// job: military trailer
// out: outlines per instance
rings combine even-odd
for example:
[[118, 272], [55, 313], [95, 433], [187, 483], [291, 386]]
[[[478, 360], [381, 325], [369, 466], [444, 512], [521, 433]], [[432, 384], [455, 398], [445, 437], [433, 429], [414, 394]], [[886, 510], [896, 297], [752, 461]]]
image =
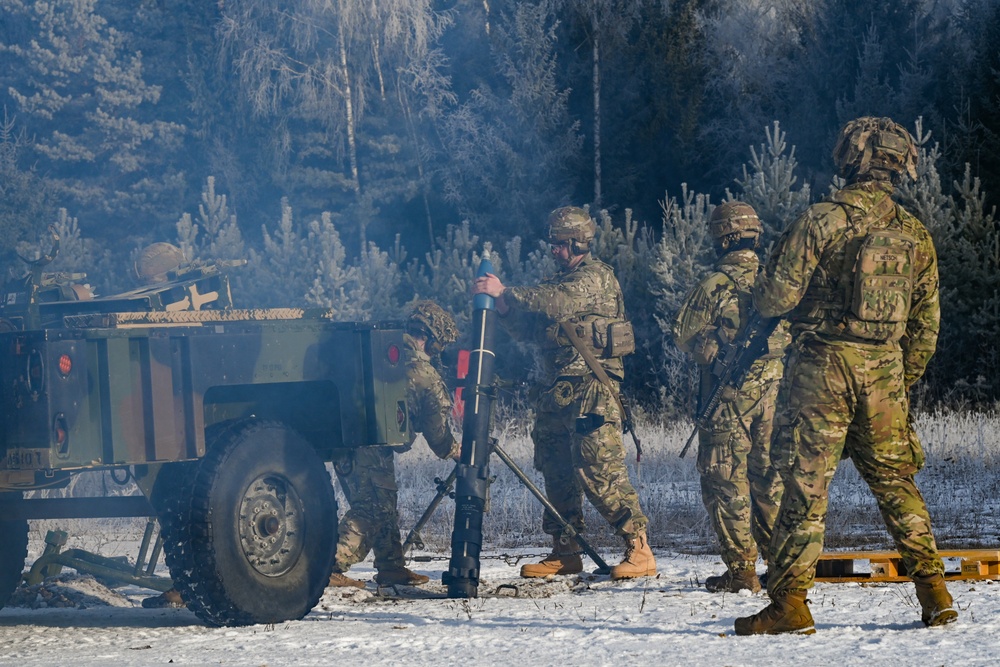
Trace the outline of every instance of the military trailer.
[[[332, 322], [327, 312], [291, 309], [233, 310], [225, 262], [168, 274], [166, 282], [112, 297], [75, 300], [65, 284], [78, 276], [42, 273], [40, 260], [25, 278], [9, 284], [0, 309], [0, 527], [0, 605], [5, 604], [20, 581], [28, 544], [28, 519], [154, 516], [159, 520], [163, 551], [172, 581], [189, 608], [206, 623], [223, 626], [278, 622], [303, 617], [318, 601], [329, 579], [337, 538], [337, 506], [326, 464], [356, 447], [397, 445], [410, 439], [400, 324]], [[64, 488], [83, 471], [111, 471], [119, 479], [131, 476], [143, 495], [59, 498], [35, 491]]]

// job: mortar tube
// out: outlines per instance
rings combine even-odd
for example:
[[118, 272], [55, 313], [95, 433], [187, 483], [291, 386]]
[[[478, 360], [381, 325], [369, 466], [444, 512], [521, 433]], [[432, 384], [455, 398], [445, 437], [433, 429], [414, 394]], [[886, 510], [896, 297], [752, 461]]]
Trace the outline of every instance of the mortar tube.
[[[478, 293], [473, 300], [473, 346], [469, 358], [469, 370], [463, 395], [465, 402], [460, 460], [456, 468], [455, 506], [454, 527], [451, 541], [452, 553], [448, 571], [442, 574], [442, 582], [448, 587], [448, 598], [477, 598], [480, 575], [480, 555], [482, 543], [482, 525], [489, 483], [490, 423], [494, 398], [492, 387], [495, 375], [494, 341], [497, 316], [494, 297]], [[477, 278], [495, 270], [488, 258], [484, 257], [478, 268]]]

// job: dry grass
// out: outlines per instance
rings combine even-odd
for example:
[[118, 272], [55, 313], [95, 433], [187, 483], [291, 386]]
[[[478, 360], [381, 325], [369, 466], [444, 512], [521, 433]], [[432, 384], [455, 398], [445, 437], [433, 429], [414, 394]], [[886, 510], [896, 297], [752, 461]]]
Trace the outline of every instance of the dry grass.
[[[1000, 522], [997, 518], [1000, 504], [1000, 413], [929, 413], [916, 420], [928, 462], [917, 478], [930, 510], [940, 548], [996, 547], [1000, 542]], [[650, 539], [655, 546], [682, 553], [717, 553], [717, 546], [701, 501], [694, 451], [683, 460], [677, 455], [691, 430], [687, 423], [639, 426], [644, 448], [641, 470], [637, 472], [632, 442], [626, 441], [632, 479], [640, 488], [642, 506], [650, 519]], [[541, 506], [496, 456], [490, 467], [496, 478], [490, 489], [490, 510], [484, 522], [484, 552], [505, 552], [516, 549], [540, 549], [548, 546], [548, 538], [541, 531]], [[826, 544], [834, 548], [892, 548], [870, 492], [851, 464], [843, 463], [832, 484]], [[400, 523], [405, 536], [435, 493], [434, 477], [446, 477], [452, 465], [436, 459], [419, 439], [411, 451], [397, 457]], [[141, 536], [145, 519], [118, 519], [114, 520], [53, 520], [32, 522], [32, 551], [39, 550], [47, 529], [67, 529], [75, 546], [118, 556], [116, 545], [123, 540], [134, 543]], [[523, 420], [508, 417], [496, 420], [495, 434], [502, 446], [539, 487], [542, 479], [532, 467], [532, 446]], [[453, 521], [453, 502], [444, 501], [422, 534], [428, 552], [448, 553]], [[621, 542], [585, 501], [588, 529], [586, 535], [594, 546], [617, 548]], [[79, 483], [113, 493], [124, 491], [105, 476], [95, 476]], [[338, 503], [342, 509], [346, 504], [338, 489]]]
[[[996, 510], [1000, 504], [1000, 415], [993, 413], [929, 413], [916, 419], [928, 462], [916, 478], [929, 506], [940, 548], [996, 547], [1000, 541], [1000, 524]], [[642, 506], [650, 519], [650, 540], [657, 546], [684, 553], [715, 553], [717, 547], [702, 504], [693, 451], [684, 460], [677, 456], [691, 430], [687, 422], [639, 427], [644, 447], [640, 488]], [[871, 493], [849, 461], [842, 464], [832, 483], [826, 545], [836, 548], [893, 548]], [[498, 477], [491, 487], [491, 510], [484, 524], [485, 551], [548, 546], [540, 527], [541, 507], [498, 459], [494, 459], [491, 472]], [[419, 442], [412, 451], [398, 459], [397, 472], [400, 484], [400, 523], [405, 533], [412, 526], [434, 493], [433, 477], [447, 475], [448, 465], [433, 458]], [[531, 444], [524, 427], [509, 419], [510, 426], [499, 431], [499, 442], [538, 485], [541, 477], [531, 468]], [[453, 517], [448, 503], [443, 504], [423, 535], [429, 551], [448, 551]], [[588, 539], [599, 547], [619, 544], [601, 518], [587, 504]], [[627, 440], [633, 482], [638, 480], [632, 445]]]

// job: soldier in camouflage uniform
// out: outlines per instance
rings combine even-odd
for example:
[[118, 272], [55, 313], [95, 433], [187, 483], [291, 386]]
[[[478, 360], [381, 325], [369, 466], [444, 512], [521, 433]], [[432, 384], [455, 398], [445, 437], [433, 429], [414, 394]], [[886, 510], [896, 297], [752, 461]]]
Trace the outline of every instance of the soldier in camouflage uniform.
[[[428, 582], [428, 577], [405, 568], [397, 513], [397, 489], [394, 466], [394, 448], [372, 447], [355, 450], [346, 460], [335, 463], [335, 469], [351, 508], [340, 521], [334, 573], [330, 577], [330, 585], [363, 587], [364, 583], [344, 575], [350, 566], [364, 559], [370, 550], [375, 553], [376, 583], [384, 585], [398, 584], [419, 585]], [[451, 316], [431, 301], [421, 301], [415, 305], [408, 319], [404, 350], [407, 378], [407, 396], [412, 432], [422, 434], [433, 452], [442, 459], [457, 459], [460, 450], [448, 424], [452, 402], [446, 386], [431, 361], [444, 347], [457, 339], [457, 329]], [[408, 450], [412, 443], [398, 449]]]
[[[765, 562], [782, 492], [780, 478], [770, 461], [772, 424], [778, 387], [783, 368], [781, 357], [788, 342], [787, 327], [781, 327], [771, 336], [768, 355], [754, 362], [740, 390], [725, 396], [705, 427], [699, 429], [698, 469], [701, 476], [702, 498], [718, 539], [727, 573], [706, 578], [705, 587], [712, 592], [760, 591], [761, 585], [756, 573], [758, 547]], [[688, 294], [672, 325], [673, 341], [699, 364], [699, 404], [705, 404], [718, 381], [711, 369], [721, 347], [733, 341], [744, 329], [752, 306], [751, 288], [758, 274], [759, 260], [756, 251], [763, 228], [753, 207], [736, 201], [720, 204], [713, 211], [708, 225], [718, 258], [714, 270]]]
[[922, 375], [937, 343], [940, 316], [937, 261], [931, 237], [920, 221], [891, 199], [893, 188], [905, 174], [915, 177], [917, 151], [908, 131], [887, 118], [863, 117], [850, 122], [842, 130], [832, 157], [848, 185], [801, 215], [780, 239], [765, 272], [753, 288], [755, 304], [764, 317], [785, 316], [790, 321], [793, 340], [779, 402], [781, 409], [771, 456], [784, 481], [784, 493], [771, 546], [768, 587], [771, 604], [754, 616], [736, 619], [736, 634], [813, 633], [815, 625], [805, 601], [823, 545], [829, 486], [841, 457], [849, 456], [876, 497], [880, 512], [913, 581], [925, 625], [938, 627], [958, 618], [943, 579], [944, 568], [933, 537], [928, 510], [913, 478], [924, 462], [920, 444], [908, 423], [908, 391]]
[[[560, 272], [535, 287], [505, 287], [493, 273], [477, 279], [472, 292], [495, 296], [500, 319], [515, 338], [533, 341], [542, 351], [541, 386], [532, 438], [534, 443], [534, 465], [543, 475], [547, 496], [562, 516], [580, 532], [584, 530], [582, 498], [583, 494], [626, 542], [625, 558], [611, 570], [611, 578], [618, 579], [656, 575], [656, 564], [646, 538], [647, 521], [625, 465], [619, 387], [624, 375], [621, 355], [634, 348], [631, 325], [627, 322], [621, 289], [611, 267], [590, 256], [590, 245], [596, 233], [596, 225], [584, 208], [566, 207], [554, 210], [547, 219], [549, 239]], [[553, 536], [553, 552], [541, 562], [522, 566], [523, 578], [582, 572], [578, 542], [564, 535], [554, 518], [543, 513], [543, 531]], [[607, 376], [607, 385], [597, 376], [568, 335], [567, 328], [586, 346]]]

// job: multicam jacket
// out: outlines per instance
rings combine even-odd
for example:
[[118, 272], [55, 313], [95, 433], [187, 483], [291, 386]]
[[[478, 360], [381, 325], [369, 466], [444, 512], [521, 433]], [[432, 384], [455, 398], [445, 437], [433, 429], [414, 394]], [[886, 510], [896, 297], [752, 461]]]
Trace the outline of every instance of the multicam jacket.
[[[588, 254], [576, 267], [562, 271], [533, 287], [508, 287], [502, 295], [510, 309], [502, 319], [504, 325], [516, 339], [536, 343], [541, 349], [540, 383], [547, 386], [562, 376], [584, 376], [591, 373], [586, 361], [560, 329], [560, 323], [565, 321], [580, 326], [577, 332], [586, 334], [582, 325], [591, 323], [598, 318], [626, 320], [622, 291], [611, 267]], [[608, 375], [620, 381], [624, 378], [622, 358], [600, 358], [601, 364]]]
[[417, 347], [412, 337], [408, 334], [404, 334], [404, 350], [407, 379], [407, 401], [409, 408], [411, 423], [411, 432], [423, 434], [432, 451], [442, 459], [452, 458], [459, 453], [459, 445], [452, 434], [449, 424], [449, 416], [452, 410], [452, 401], [447, 388], [439, 373], [431, 363], [430, 357]]
[[[752, 298], [750, 290], [758, 274], [759, 260], [755, 250], [745, 249], [727, 253], [717, 260], [714, 271], [704, 278], [686, 297], [673, 322], [672, 333], [675, 344], [683, 351], [689, 353], [701, 369], [701, 391], [703, 400], [715, 384], [709, 369], [721, 346], [733, 341], [742, 331], [749, 318]], [[779, 327], [769, 340], [769, 352], [754, 362], [747, 376], [746, 383], [756, 383], [780, 378], [783, 370], [781, 358], [789, 339], [786, 327]]]
[[[793, 223], [778, 241], [764, 274], [756, 281], [753, 290], [755, 304], [764, 317], [772, 317], [787, 314], [794, 337], [809, 331], [820, 339], [875, 344], [890, 344], [898, 341], [902, 349], [907, 389], [921, 377], [935, 349], [940, 326], [940, 312], [937, 258], [931, 237], [922, 223], [900, 206], [891, 201], [892, 185], [881, 181], [867, 181], [848, 185], [829, 200], [812, 206]], [[881, 208], [888, 212], [882, 219], [888, 225], [899, 228], [915, 241], [912, 253], [912, 286], [909, 290], [909, 306], [901, 322], [877, 325], [887, 332], [880, 341], [857, 335], [859, 321], [851, 314], [849, 303], [854, 286], [855, 259], [850, 251], [871, 230], [865, 228], [872, 217], [868, 214]]]

